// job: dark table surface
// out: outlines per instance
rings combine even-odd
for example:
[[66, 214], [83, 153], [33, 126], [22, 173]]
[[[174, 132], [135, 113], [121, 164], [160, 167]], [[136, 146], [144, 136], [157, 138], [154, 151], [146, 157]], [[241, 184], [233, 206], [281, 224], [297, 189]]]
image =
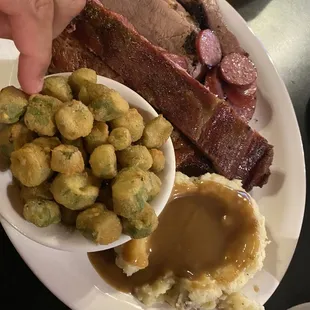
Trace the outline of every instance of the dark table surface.
[[[310, 128], [307, 121], [310, 116], [310, 0], [231, 0], [230, 2], [248, 22], [250, 26], [265, 46], [272, 58], [290, 93], [301, 130], [304, 146], [306, 162], [310, 159]], [[44, 309], [63, 310], [68, 308], [47, 290], [29, 269], [14, 248], [0, 225], [0, 279], [5, 289], [1, 289], [1, 309], [12, 309], [29, 308], [33, 310], [40, 310]], [[310, 202], [310, 197], [308, 192], [306, 209], [303, 226], [300, 238], [295, 254], [288, 270], [281, 284], [266, 305], [266, 310], [285, 310], [299, 303], [310, 302]], [[307, 177], [307, 185], [310, 181], [310, 177]]]

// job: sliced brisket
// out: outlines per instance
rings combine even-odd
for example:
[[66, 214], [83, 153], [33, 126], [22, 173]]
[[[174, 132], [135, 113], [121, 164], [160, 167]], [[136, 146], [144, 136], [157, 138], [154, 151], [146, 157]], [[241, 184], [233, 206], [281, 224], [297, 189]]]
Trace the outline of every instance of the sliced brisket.
[[114, 0], [100, 0], [103, 5], [108, 9], [120, 14], [128, 19], [138, 32], [154, 44], [163, 48], [172, 53], [180, 55], [188, 54], [184, 47], [185, 42], [192, 32], [198, 32], [198, 28], [189, 15], [181, 6], [170, 0]]

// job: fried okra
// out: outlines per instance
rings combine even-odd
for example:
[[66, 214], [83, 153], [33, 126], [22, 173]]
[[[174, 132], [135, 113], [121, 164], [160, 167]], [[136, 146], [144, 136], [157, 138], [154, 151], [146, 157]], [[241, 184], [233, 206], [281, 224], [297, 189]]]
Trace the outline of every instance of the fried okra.
[[36, 139], [31, 142], [41, 147], [45, 152], [50, 153], [53, 149], [61, 144], [60, 140], [56, 137], [40, 137]]
[[115, 150], [119, 151], [122, 150], [123, 150], [130, 146], [132, 141], [130, 133], [128, 129], [124, 127], [120, 127], [112, 130], [108, 139], [108, 142], [112, 145], [114, 146]]
[[128, 129], [131, 135], [132, 141], [133, 142], [135, 142], [139, 140], [142, 136], [144, 128], [144, 122], [143, 118], [136, 109], [132, 108], [127, 112], [127, 113], [120, 117], [110, 122], [112, 129], [116, 128], [123, 127]]
[[81, 88], [78, 96], [79, 100], [83, 102], [85, 105], [89, 105], [92, 101], [100, 97], [100, 96], [105, 94], [109, 89], [107, 86], [100, 84], [93, 83], [91, 82], [86, 82]]
[[68, 83], [68, 79], [66, 77], [60, 76], [53, 76], [45, 79], [42, 91], [42, 94], [54, 97], [58, 99], [63, 102], [67, 102], [72, 100], [73, 98], [72, 91]]
[[72, 73], [69, 77], [68, 82], [75, 94], [79, 95], [78, 94], [83, 85], [87, 84], [88, 82], [95, 83], [97, 82], [97, 75], [95, 71], [91, 69], [85, 68], [80, 68]]
[[149, 122], [146, 125], [143, 133], [142, 140], [143, 145], [144, 145], [148, 148], [159, 148], [167, 141], [173, 130], [173, 128], [170, 122], [165, 119], [161, 114], [157, 118], [153, 119]]
[[95, 121], [92, 130], [89, 135], [84, 138], [86, 149], [89, 154], [91, 154], [94, 150], [94, 149], [103, 144], [107, 143], [109, 135], [109, 129], [107, 124], [102, 122], [99, 122]]
[[17, 178], [23, 185], [30, 187], [38, 186], [39, 185], [48, 179], [48, 178], [52, 173], [50, 166], [50, 155], [44, 151], [41, 147], [33, 143], [29, 143], [24, 145], [23, 147], [16, 151], [12, 152], [11, 157], [11, 169], [13, 176]]
[[158, 218], [153, 208], [147, 203], [146, 203], [143, 209], [133, 217], [128, 219], [124, 218], [122, 221], [123, 227], [123, 232], [131, 237], [131, 238], [136, 239], [144, 238], [150, 235], [154, 232], [158, 225]]
[[12, 152], [19, 149], [24, 145], [27, 143], [31, 142], [35, 136], [35, 134], [26, 127], [23, 123], [19, 122], [11, 125], [6, 125], [1, 129], [0, 134], [0, 153], [4, 156], [8, 158], [9, 158]]
[[78, 148], [72, 145], [67, 145], [61, 144], [52, 150], [51, 161], [51, 170], [59, 172], [65, 174], [70, 174], [79, 173], [83, 171], [84, 169], [84, 161], [81, 153]]
[[153, 163], [151, 169], [153, 172], [158, 173], [160, 172], [164, 169], [165, 165], [165, 158], [163, 152], [157, 149], [150, 149], [149, 151], [152, 157], [153, 161]]
[[46, 227], [52, 224], [60, 223], [61, 219], [61, 215], [59, 206], [56, 202], [48, 200], [42, 199], [32, 199], [28, 200], [24, 206], [23, 213], [24, 218], [28, 221], [39, 227]]
[[96, 148], [91, 155], [89, 161], [93, 174], [98, 177], [105, 179], [110, 179], [114, 178], [117, 174], [117, 160], [114, 148], [112, 145], [108, 144], [104, 144]]
[[136, 213], [142, 210], [144, 206], [148, 199], [148, 190], [146, 184], [146, 180], [148, 180], [148, 176], [147, 172], [137, 167], [132, 167], [121, 170], [114, 180], [112, 187], [113, 208], [115, 213], [125, 218], [129, 218], [133, 217]]
[[151, 172], [147, 172], [147, 176], [145, 179], [145, 184], [147, 191], [148, 196], [148, 200], [149, 202], [153, 199], [159, 194], [161, 187], [162, 183], [160, 179], [155, 173]]
[[129, 110], [129, 106], [126, 100], [121, 97], [119, 93], [101, 84], [87, 83], [81, 89], [79, 95], [79, 100], [88, 105], [90, 109], [94, 116], [95, 120], [104, 122], [109, 121], [121, 116]]
[[50, 185], [52, 185], [48, 182], [45, 182], [37, 186], [33, 187], [22, 186], [21, 189], [21, 197], [25, 202], [32, 199], [37, 199], [53, 200], [53, 196], [51, 192], [50, 191]]
[[76, 220], [78, 215], [80, 211], [71, 210], [63, 206], [60, 206], [61, 218], [61, 222], [66, 225], [69, 226], [76, 226]]
[[122, 226], [120, 220], [114, 212], [110, 211], [102, 204], [97, 203], [83, 211], [77, 216], [76, 225], [77, 229], [81, 231], [84, 235], [86, 237], [98, 244], [106, 245], [118, 240], [120, 238], [122, 231]]
[[128, 167], [138, 167], [144, 170], [147, 170], [151, 168], [153, 164], [153, 160], [151, 155], [149, 151], [145, 146], [139, 145], [134, 145], [129, 147], [124, 150], [117, 153], [117, 158], [120, 164], [123, 168]]
[[69, 140], [63, 137], [61, 137], [61, 140], [63, 144], [67, 145], [71, 145], [77, 147], [81, 153], [83, 157], [84, 161], [84, 163], [88, 162], [88, 155], [86, 151], [84, 145], [82, 137], [75, 140]]
[[93, 126], [93, 115], [85, 105], [79, 101], [73, 100], [72, 102], [66, 105], [57, 111], [55, 118], [57, 127], [63, 137], [69, 140], [75, 140], [81, 137], [84, 137], [90, 134]]
[[26, 112], [24, 117], [24, 121], [27, 127], [31, 130], [41, 135], [50, 136], [54, 136], [57, 130], [55, 122], [55, 114], [64, 104], [59, 100], [53, 97], [48, 96], [39, 94], [35, 94], [29, 98], [29, 104]]
[[25, 113], [28, 103], [27, 96], [25, 93], [18, 89], [13, 86], [9, 86], [2, 89], [0, 93], [0, 123], [9, 124], [15, 123], [19, 121], [20, 117]]
[[119, 93], [114, 90], [107, 88], [107, 90], [98, 97], [91, 101], [88, 106], [91, 112], [93, 113], [95, 120], [99, 121], [104, 122], [110, 121], [122, 116], [129, 110], [129, 105], [127, 101], [121, 97]]
[[51, 191], [56, 202], [72, 210], [81, 210], [93, 204], [96, 200], [99, 194], [99, 187], [95, 179], [88, 172], [84, 172], [71, 175], [59, 174], [56, 177], [53, 181], [51, 187]]

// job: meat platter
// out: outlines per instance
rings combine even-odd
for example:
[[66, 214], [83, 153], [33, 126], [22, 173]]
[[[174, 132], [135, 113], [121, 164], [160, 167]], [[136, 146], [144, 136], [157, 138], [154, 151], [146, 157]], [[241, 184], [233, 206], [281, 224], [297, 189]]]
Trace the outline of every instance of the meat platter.
[[[135, 1], [130, 1], [131, 8], [124, 12], [122, 7], [110, 8], [114, 1], [104, 1], [105, 11], [110, 10], [116, 13], [107, 13], [107, 20], [119, 21], [118, 26], [123, 25], [131, 31], [131, 35], [139, 33], [129, 39], [141, 44], [156, 57], [156, 64], [150, 67], [146, 66], [137, 73], [148, 70], [143, 77], [158, 79], [161, 71], [154, 70], [158, 66], [167, 70], [176, 81], [186, 83], [201, 100], [195, 107], [198, 112], [191, 105], [181, 117], [184, 122], [195, 126], [184, 126], [173, 114], [174, 110], [159, 99], [162, 92], [151, 93], [147, 86], [138, 84], [133, 75], [139, 68], [132, 66], [130, 74], [122, 71], [125, 62], [118, 64], [122, 55], [118, 45], [120, 40], [113, 41], [113, 35], [107, 33], [105, 41], [97, 40], [103, 37], [102, 32], [96, 32], [98, 17], [103, 18], [101, 4], [96, 1], [88, 1], [88, 5], [95, 6], [101, 12], [88, 15], [83, 11], [54, 43], [53, 56], [50, 73], [73, 71], [81, 67], [94, 68], [98, 73], [114, 79], [136, 90], [173, 123], [175, 129], [173, 135], [178, 170], [190, 175], [200, 175], [206, 172], [216, 172], [231, 179], [238, 178], [243, 181], [243, 186], [248, 190], [256, 187], [252, 193], [266, 219], [267, 230], [271, 243], [266, 250], [267, 258], [264, 269], [242, 290], [245, 294], [262, 304], [269, 298], [281, 280], [293, 254], [299, 235], [303, 212], [305, 186], [301, 143], [290, 101], [284, 86], [260, 44], [233, 9], [224, 0], [218, 2], [231, 32], [225, 26], [216, 1], [172, 1], [164, 0], [160, 2], [163, 7], [152, 6], [152, 1], [148, 1], [150, 15], [140, 14], [144, 17], [128, 18], [127, 14], [135, 15]], [[57, 252], [37, 245], [23, 238], [3, 221], [4, 228], [24, 258], [46, 286], [59, 298], [73, 309], [99, 309], [103, 303], [109, 308], [132, 309], [138, 306], [132, 298], [112, 291], [89, 266], [88, 259], [80, 255]], [[211, 150], [201, 142], [204, 135], [198, 135], [200, 129], [209, 124], [210, 117], [219, 124], [223, 118], [223, 110], [233, 125], [228, 128], [214, 128], [209, 134], [229, 135], [226, 140], [218, 141], [219, 137], [214, 137]], [[254, 67], [248, 67], [250, 74], [255, 81], [246, 85], [241, 81], [231, 83], [236, 74], [225, 76], [227, 70], [238, 58]], [[162, 17], [177, 11], [173, 24], [182, 16], [182, 21], [177, 30], [158, 20], [155, 13], [159, 10]], [[215, 56], [206, 54], [200, 39], [206, 39], [214, 43], [214, 50], [218, 52], [217, 40], [220, 45], [221, 57], [218, 64]], [[226, 145], [233, 139], [239, 141], [240, 128], [248, 128], [249, 134], [236, 149], [236, 153], [230, 151], [231, 145]], [[157, 28], [169, 31], [163, 36], [152, 37], [150, 32]], [[175, 109], [180, 107], [175, 98], [182, 96], [179, 89], [179, 95], [169, 100]], [[47, 262], [54, 271], [55, 278], [44, 270]], [[281, 142], [288, 134], [291, 136], [290, 145]], [[240, 162], [231, 167], [226, 167], [232, 158]], [[74, 282], [74, 292], [68, 294], [67, 287]], [[40, 250], [40, 257], [33, 259], [33, 252]], [[237, 138], [230, 135], [233, 127], [238, 133]], [[136, 60], [136, 50], [127, 60]], [[187, 108], [186, 101], [181, 97], [182, 107]], [[109, 39], [110, 46], [105, 47], [102, 43]], [[203, 10], [213, 8], [213, 15]], [[117, 58], [109, 57], [116, 52], [120, 53]], [[285, 243], [286, 237], [293, 241], [289, 244]], [[86, 27], [85, 17], [88, 23], [93, 29]], [[259, 79], [255, 78], [257, 65]], [[203, 111], [205, 118], [198, 118]], [[168, 3], [169, 11], [162, 3]], [[249, 128], [249, 124], [261, 132]], [[224, 57], [233, 54], [233, 59]], [[237, 120], [240, 127], [234, 127]], [[166, 86], [166, 96], [170, 86]], [[135, 27], [130, 26], [124, 17]], [[169, 32], [180, 31], [174, 35]], [[232, 33], [239, 35], [237, 39]], [[253, 287], [260, 288], [257, 292]], [[152, 97], [157, 98], [152, 103]], [[280, 254], [282, 259], [278, 260]]]
[[[250, 190], [255, 186], [263, 186], [268, 180], [273, 157], [273, 148], [266, 139], [249, 127], [248, 122], [253, 116], [256, 105], [256, 88], [257, 70], [248, 53], [241, 48], [237, 39], [227, 28], [215, 0], [191, 1], [149, 1], [143, 6], [140, 1], [124, 1], [118, 2], [105, 0], [100, 1], [88, 1], [83, 11], [54, 43], [52, 63], [50, 67], [50, 73], [72, 71], [84, 65], [94, 69], [99, 74], [121, 81], [139, 93], [156, 109], [165, 115], [175, 127], [173, 138], [176, 152], [177, 169], [191, 175], [200, 175], [208, 171], [214, 171], [230, 179], [241, 179], [245, 189]], [[140, 7], [146, 7], [140, 15], [135, 13]]]

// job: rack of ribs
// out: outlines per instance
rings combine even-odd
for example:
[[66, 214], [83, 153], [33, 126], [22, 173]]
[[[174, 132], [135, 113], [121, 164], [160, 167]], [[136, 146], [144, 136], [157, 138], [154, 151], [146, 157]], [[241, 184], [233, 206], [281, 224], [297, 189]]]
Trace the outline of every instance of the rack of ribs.
[[[182, 133], [181, 138], [189, 144], [193, 144], [192, 158], [189, 162], [200, 160], [199, 166], [203, 166], [207, 170], [211, 169], [229, 179], [240, 178], [245, 189], [249, 190], [254, 186], [262, 186], [267, 182], [273, 157], [273, 147], [257, 132], [250, 128], [248, 124], [237, 115], [230, 104], [211, 93], [205, 86], [195, 79], [185, 70], [169, 58], [163, 49], [153, 44], [139, 33], [126, 18], [104, 7], [98, 0], [88, 0], [85, 8], [82, 12], [73, 22], [73, 29], [65, 35], [74, 39], [84, 50], [88, 57], [100, 61], [127, 85], [139, 93], [155, 108], [159, 111]], [[52, 65], [54, 72], [59, 70], [59, 52], [54, 50]], [[200, 161], [202, 157], [208, 158], [204, 161]]]

